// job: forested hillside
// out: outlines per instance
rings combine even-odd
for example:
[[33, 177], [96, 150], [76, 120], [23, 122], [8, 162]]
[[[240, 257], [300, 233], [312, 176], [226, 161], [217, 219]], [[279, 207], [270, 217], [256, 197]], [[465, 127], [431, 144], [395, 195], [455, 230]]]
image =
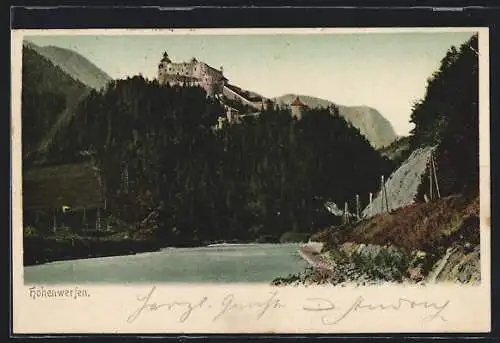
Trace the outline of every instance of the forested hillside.
[[[411, 116], [411, 122], [415, 124], [410, 136], [410, 149], [428, 145], [438, 145], [437, 152], [437, 162], [438, 178], [442, 196], [471, 190], [478, 191], [479, 179], [479, 108], [478, 104], [479, 92], [478, 65], [478, 35], [474, 36], [458, 48], [451, 47], [441, 62], [439, 69], [428, 79], [427, 89], [425, 98], [415, 104]], [[429, 185], [424, 182], [421, 187], [427, 189]]]
[[111, 82], [103, 93], [93, 91], [80, 105], [68, 128], [57, 136], [50, 154], [55, 162], [74, 162], [83, 154], [94, 154], [96, 160], [103, 170], [108, 193], [109, 207], [114, 215], [129, 222], [139, 222], [152, 213], [158, 214], [155, 224], [148, 230], [168, 244], [195, 244], [208, 241], [269, 239], [276, 240], [287, 231], [310, 233], [334, 219], [324, 208], [324, 200], [343, 202], [354, 198], [354, 194], [373, 191], [377, 188], [380, 175], [392, 171], [392, 163], [380, 155], [358, 131], [337, 114], [332, 116], [328, 110], [309, 110], [299, 122], [291, 118], [289, 111], [274, 107], [265, 111], [258, 117], [244, 119], [241, 124], [215, 129], [218, 116], [224, 112], [217, 100], [207, 99], [203, 90], [196, 87], [163, 86], [137, 76], [129, 79]]
[[88, 89], [85, 85], [69, 76], [35, 51], [29, 47], [23, 46], [23, 53], [22, 82], [22, 144], [24, 163], [30, 165], [31, 159], [27, 157], [36, 150], [46, 135], [54, 126], [64, 111], [70, 111], [86, 93]]

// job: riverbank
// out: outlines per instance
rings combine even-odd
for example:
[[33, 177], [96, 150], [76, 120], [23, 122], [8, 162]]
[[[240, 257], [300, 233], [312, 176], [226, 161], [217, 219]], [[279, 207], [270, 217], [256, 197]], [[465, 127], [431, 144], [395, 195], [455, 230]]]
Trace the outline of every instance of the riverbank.
[[[253, 240], [244, 240], [206, 241], [191, 241], [179, 242], [169, 245], [162, 241], [145, 236], [142, 237], [130, 236], [126, 234], [104, 235], [103, 237], [85, 236], [68, 233], [58, 233], [60, 234], [50, 236], [34, 235], [29, 235], [25, 234], [23, 241], [23, 262], [24, 266], [43, 264], [49, 262], [124, 255], [131, 255], [140, 253], [157, 251], [165, 247], [182, 248], [217, 247], [258, 245], [263, 243], [261, 239]], [[266, 240], [264, 243], [269, 243], [278, 244], [280, 241], [274, 240], [270, 242]]]
[[326, 284], [342, 285], [349, 284], [364, 285], [384, 282], [397, 283], [432, 283], [445, 281], [466, 284], [477, 284], [481, 281], [479, 231], [479, 197], [471, 197], [456, 195], [428, 203], [415, 204], [353, 224], [328, 228], [312, 236], [312, 240], [324, 243], [322, 250], [315, 255], [311, 249], [301, 249], [303, 258], [309, 262], [310, 266], [300, 273], [277, 278], [272, 281], [272, 285], [303, 285]]
[[111, 238], [109, 237], [82, 237], [78, 236], [68, 237], [60, 237], [54, 236], [50, 237], [35, 236], [37, 237], [25, 237], [23, 244], [23, 264], [26, 266], [46, 263], [56, 261], [79, 259], [121, 255], [129, 255], [139, 253], [156, 251], [164, 247], [160, 242], [150, 239]]
[[163, 248], [156, 252], [98, 258], [87, 258], [34, 265], [24, 267], [24, 281], [26, 285], [40, 284], [118, 284], [185, 283], [189, 284], [202, 283], [218, 284], [222, 286], [227, 286], [244, 283], [263, 284], [267, 283], [280, 273], [289, 274], [299, 273], [307, 265], [297, 254], [298, 244], [265, 244], [233, 245], [210, 247], [188, 248]]

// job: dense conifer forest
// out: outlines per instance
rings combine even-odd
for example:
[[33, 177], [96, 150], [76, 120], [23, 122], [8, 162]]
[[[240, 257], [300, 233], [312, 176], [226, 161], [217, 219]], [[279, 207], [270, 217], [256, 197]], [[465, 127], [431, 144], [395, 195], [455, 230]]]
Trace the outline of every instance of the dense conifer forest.
[[140, 221], [154, 211], [160, 213], [152, 234], [170, 244], [195, 244], [208, 241], [250, 241], [258, 239], [262, 241], [277, 241], [286, 232], [309, 233], [338, 219], [326, 211], [323, 203], [328, 200], [342, 204], [347, 200], [354, 207], [355, 194], [366, 194], [377, 189], [381, 174], [388, 175], [393, 168], [392, 162], [380, 155], [359, 132], [335, 112], [325, 109], [307, 109], [301, 121], [292, 118], [288, 109], [276, 107], [265, 110], [258, 116], [244, 118], [240, 124], [227, 124], [220, 128], [216, 127], [218, 117], [225, 113], [218, 101], [207, 97], [201, 88], [163, 85], [137, 76], [110, 82], [104, 92], [91, 91], [87, 98], [81, 102], [71, 123], [57, 135], [49, 151], [50, 163], [70, 163], [80, 161], [83, 155], [92, 156], [104, 172], [110, 211], [116, 216], [131, 223]]

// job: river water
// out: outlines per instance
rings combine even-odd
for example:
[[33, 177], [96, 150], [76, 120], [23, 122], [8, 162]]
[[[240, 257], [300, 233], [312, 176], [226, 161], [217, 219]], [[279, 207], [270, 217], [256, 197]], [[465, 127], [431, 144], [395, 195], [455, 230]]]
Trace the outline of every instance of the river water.
[[133, 255], [51, 262], [46, 264], [24, 267], [24, 284], [89, 283], [121, 283], [184, 282], [228, 283], [242, 282], [261, 283], [269, 283], [276, 278], [303, 271], [307, 264], [298, 254], [299, 244], [244, 244], [240, 245], [229, 245], [194, 248], [166, 248], [156, 252], [144, 253]]

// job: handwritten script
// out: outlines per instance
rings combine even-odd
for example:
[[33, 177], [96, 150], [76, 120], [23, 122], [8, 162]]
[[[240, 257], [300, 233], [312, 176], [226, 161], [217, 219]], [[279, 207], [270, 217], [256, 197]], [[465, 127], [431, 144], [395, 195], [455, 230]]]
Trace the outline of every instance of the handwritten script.
[[323, 325], [327, 326], [339, 324], [358, 313], [365, 312], [377, 315], [385, 311], [399, 311], [418, 310], [423, 322], [428, 322], [436, 320], [446, 321], [445, 312], [450, 303], [449, 299], [437, 302], [421, 301], [400, 297], [390, 302], [375, 302], [367, 300], [362, 295], [350, 300], [337, 301], [333, 298], [318, 297], [314, 298], [294, 299], [293, 304], [288, 304], [281, 298], [278, 289], [263, 294], [261, 300], [247, 300], [243, 293], [238, 295], [231, 293], [211, 298], [204, 296], [188, 300], [165, 300], [157, 294], [156, 286], [153, 286], [147, 293], [136, 296], [138, 306], [129, 314], [126, 321], [132, 323], [147, 315], [147, 313], [165, 311], [170, 315], [162, 314], [163, 317], [167, 316], [173, 320], [183, 323], [187, 321], [197, 313], [203, 316], [209, 316], [213, 322], [221, 320], [226, 316], [237, 315], [246, 315], [249, 319], [260, 320], [267, 315], [269, 319], [274, 315], [296, 315], [300, 312], [317, 316]]

